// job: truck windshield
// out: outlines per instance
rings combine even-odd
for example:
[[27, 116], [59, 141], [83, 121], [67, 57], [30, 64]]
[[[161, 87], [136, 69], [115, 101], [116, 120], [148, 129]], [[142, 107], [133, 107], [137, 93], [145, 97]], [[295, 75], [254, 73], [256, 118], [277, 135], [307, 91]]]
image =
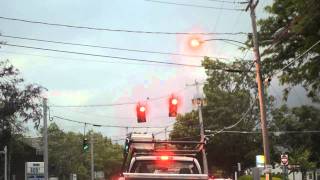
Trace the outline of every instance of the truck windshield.
[[197, 167], [194, 162], [190, 161], [164, 161], [144, 160], [140, 160], [135, 162], [130, 172], [135, 173], [145, 173], [164, 174], [199, 174], [199, 171]]

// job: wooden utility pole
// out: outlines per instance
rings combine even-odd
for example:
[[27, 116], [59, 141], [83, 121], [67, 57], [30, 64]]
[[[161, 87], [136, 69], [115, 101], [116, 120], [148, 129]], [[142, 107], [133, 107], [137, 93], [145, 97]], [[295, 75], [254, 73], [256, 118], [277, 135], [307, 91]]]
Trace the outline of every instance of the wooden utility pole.
[[256, 69], [256, 79], [258, 87], [259, 104], [260, 110], [260, 116], [262, 133], [263, 147], [265, 159], [265, 165], [264, 169], [265, 169], [266, 180], [267, 180], [271, 179], [270, 164], [270, 153], [269, 144], [268, 133], [266, 117], [265, 99], [264, 96], [264, 86], [262, 78], [260, 60], [259, 44], [257, 30], [256, 20], [255, 9], [259, 1], [253, 2], [253, 0], [250, 0], [246, 10], [250, 9], [251, 22], [252, 24], [253, 35], [252, 37], [253, 41], [254, 61]]

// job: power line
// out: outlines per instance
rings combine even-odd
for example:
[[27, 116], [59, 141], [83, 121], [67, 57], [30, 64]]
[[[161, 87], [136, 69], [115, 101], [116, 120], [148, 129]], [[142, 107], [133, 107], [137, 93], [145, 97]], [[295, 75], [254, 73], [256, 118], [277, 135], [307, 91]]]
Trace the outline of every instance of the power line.
[[230, 33], [226, 32], [224, 33], [204, 32], [169, 32], [151, 31], [131, 30], [120, 29], [102, 28], [98, 27], [80, 26], [66, 24], [54, 23], [47, 22], [41, 21], [28, 20], [26, 19], [15, 18], [0, 16], [0, 19], [4, 19], [6, 20], [22, 22], [27, 23], [38, 24], [51, 26], [64, 27], [69, 28], [84, 29], [100, 31], [120, 32], [129, 33], [144, 34], [148, 34], [167, 35], [208, 35], [206, 36], [215, 35], [246, 35], [249, 33], [242, 32]]
[[98, 104], [82, 105], [50, 105], [50, 107], [59, 108], [76, 108], [81, 107], [88, 108], [103, 107], [111, 107], [116, 106], [129, 105], [133, 105], [137, 103], [135, 102], [126, 102], [122, 103], [118, 103], [104, 104]]
[[[90, 62], [105, 63], [112, 64], [116, 64], [133, 65], [153, 65], [155, 64], [147, 63], [131, 63], [127, 62], [109, 61], [102, 60], [92, 59], [74, 58], [58, 56], [54, 56], [44, 55], [34, 54], [24, 53], [12, 51], [6, 51], [0, 50], [0, 53], [13, 54], [23, 55], [30, 56], [38, 57], [51, 58], [59, 60], [69, 60], [73, 61]], [[164, 66], [166, 66], [165, 64]]]
[[[70, 51], [53, 49], [47, 48], [43, 48], [32, 46], [21, 45], [6, 43], [0, 43], [1, 44], [9, 46], [22, 48], [33, 49], [39, 50], [56, 52], [63, 53], [73, 54], [89, 56], [98, 57], [108, 58], [120, 60], [130, 61], [143, 62], [159, 64], [171, 65], [188, 67], [197, 68], [204, 68], [200, 65], [190, 64], [177, 63], [160, 61], [150, 60], [146, 59], [132, 58], [116, 56], [112, 56], [106, 55], [96, 54], [80, 52]], [[215, 68], [215, 70], [220, 70], [230, 72], [235, 72], [240, 73], [247, 72], [238, 69], [222, 68]]]
[[97, 127], [101, 127], [114, 128], [126, 128], [124, 129], [131, 128], [139, 129], [144, 128], [152, 128], [156, 129], [165, 128], [168, 126], [147, 126], [143, 127], [139, 126], [128, 126], [112, 125], [99, 124], [88, 122], [80, 121], [67, 118], [59, 116], [54, 116], [56, 115], [52, 116], [52, 118], [56, 118], [62, 120], [72, 122], [81, 124], [90, 125]]
[[47, 48], [43, 48], [31, 46], [21, 45], [6, 43], [1, 43], [4, 45], [15, 47], [23, 48], [40, 50], [47, 51], [57, 52], [64, 53], [82, 55], [98, 57], [109, 58], [113, 59], [130, 61], [143, 62], [161, 64], [172, 65], [190, 67], [201, 68], [203, 67], [199, 65], [187, 64], [178, 63], [168, 62], [159, 61], [143, 59], [133, 58], [124, 57], [114, 56], [105, 55], [88, 53], [71, 51], [61, 50]]
[[219, 130], [215, 130], [216, 133], [214, 134], [218, 134], [225, 131], [226, 130], [230, 129], [236, 126], [245, 119], [249, 112], [252, 111], [253, 108], [256, 103], [257, 97], [258, 96], [256, 96], [253, 101], [253, 102], [249, 108], [247, 110], [242, 116], [240, 119], [240, 120], [233, 124], [229, 126], [225, 127], [223, 127], [223, 128]]
[[218, 7], [210, 6], [206, 6], [202, 5], [192, 4], [178, 3], [165, 1], [151, 0], [144, 0], [150, 2], [163, 4], [174, 5], [189, 7], [203, 8], [210, 9], [222, 10], [237, 11], [244, 11], [245, 9], [228, 8]]
[[320, 40], [319, 40], [315, 43], [309, 48], [300, 55], [299, 56], [295, 58], [285, 66], [279, 70], [274, 73], [273, 76], [281, 72], [293, 64], [293, 63], [301, 58], [310, 51], [317, 45], [320, 43]]
[[[67, 109], [68, 112], [80, 113], [80, 114], [92, 117], [92, 116], [101, 118], [116, 119], [121, 119], [128, 120], [136, 118], [134, 117], [130, 117], [126, 116], [128, 117], [120, 116], [109, 116], [109, 115], [93, 113], [92, 111], [89, 112], [79, 111], [72, 109]], [[158, 116], [150, 117], [150, 119], [164, 119], [169, 117], [166, 115], [162, 115], [164, 116]], [[66, 110], [64, 109], [58, 109], [61, 110]]]
[[[136, 101], [127, 102], [119, 103], [102, 104], [98, 104], [80, 105], [53, 105], [55, 104], [49, 105], [49, 107], [62, 108], [76, 108], [83, 107], [85, 108], [106, 107], [120, 106], [125, 105], [132, 105], [137, 104], [138, 100]], [[168, 98], [171, 94], [161, 96], [152, 98], [146, 97], [148, 98], [144, 101], [147, 102], [152, 101], [156, 101], [161, 99]], [[179, 93], [185, 90], [188, 87], [185, 87], [179, 90], [174, 92], [175, 93]]]
[[[124, 51], [135, 52], [144, 53], [157, 54], [168, 55], [172, 55], [188, 57], [198, 57], [202, 58], [206, 56], [204, 55], [195, 55], [176, 53], [170, 52], [154, 51], [144, 50], [134, 49], [122, 48], [106, 46], [94, 45], [78, 43], [74, 43], [59, 41], [48, 40], [42, 39], [32, 38], [15, 36], [7, 35], [0, 34], [0, 36], [8, 38], [24, 40], [36, 41], [41, 42], [53, 43], [57, 44], [70, 45], [80, 46], [87, 47], [98, 48], [115, 50]], [[217, 59], [225, 59], [227, 60], [229, 58], [220, 57], [216, 57], [208, 56], [206, 57]], [[225, 39], [214, 39], [217, 40], [227, 40]]]
[[[320, 133], [320, 130], [303, 130], [301, 131], [270, 131], [268, 132], [275, 135], [288, 134], [307, 134], [316, 133]], [[221, 133], [241, 134], [261, 134], [261, 131], [224, 131], [222, 132]], [[219, 132], [217, 131], [206, 131], [209, 132]], [[216, 135], [214, 134], [209, 134], [212, 135]]]

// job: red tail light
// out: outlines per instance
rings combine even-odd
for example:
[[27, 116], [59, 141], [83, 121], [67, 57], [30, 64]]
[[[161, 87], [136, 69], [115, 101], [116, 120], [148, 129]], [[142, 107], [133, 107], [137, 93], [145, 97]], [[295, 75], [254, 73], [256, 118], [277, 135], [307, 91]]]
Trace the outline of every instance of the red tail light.
[[168, 161], [174, 159], [170, 156], [163, 155], [159, 157], [157, 157], [157, 160], [164, 161]]
[[160, 156], [160, 160], [166, 161], [164, 160], [169, 160], [169, 157], [167, 156]]
[[116, 180], [125, 180], [125, 178], [124, 177], [120, 177]]

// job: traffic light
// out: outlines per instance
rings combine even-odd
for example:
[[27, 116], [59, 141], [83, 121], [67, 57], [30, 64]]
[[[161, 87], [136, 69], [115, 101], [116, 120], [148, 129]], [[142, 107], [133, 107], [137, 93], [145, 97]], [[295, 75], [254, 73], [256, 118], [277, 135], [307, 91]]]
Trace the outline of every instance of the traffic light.
[[83, 140], [83, 151], [86, 152], [89, 150], [89, 145], [88, 140], [89, 139], [85, 138]]
[[171, 96], [169, 100], [169, 117], [175, 117], [177, 116], [178, 106], [178, 98], [177, 98], [173, 96]]
[[139, 103], [136, 107], [137, 115], [137, 119], [138, 123], [141, 123], [146, 122], [146, 110], [147, 110], [145, 105], [143, 105]]

